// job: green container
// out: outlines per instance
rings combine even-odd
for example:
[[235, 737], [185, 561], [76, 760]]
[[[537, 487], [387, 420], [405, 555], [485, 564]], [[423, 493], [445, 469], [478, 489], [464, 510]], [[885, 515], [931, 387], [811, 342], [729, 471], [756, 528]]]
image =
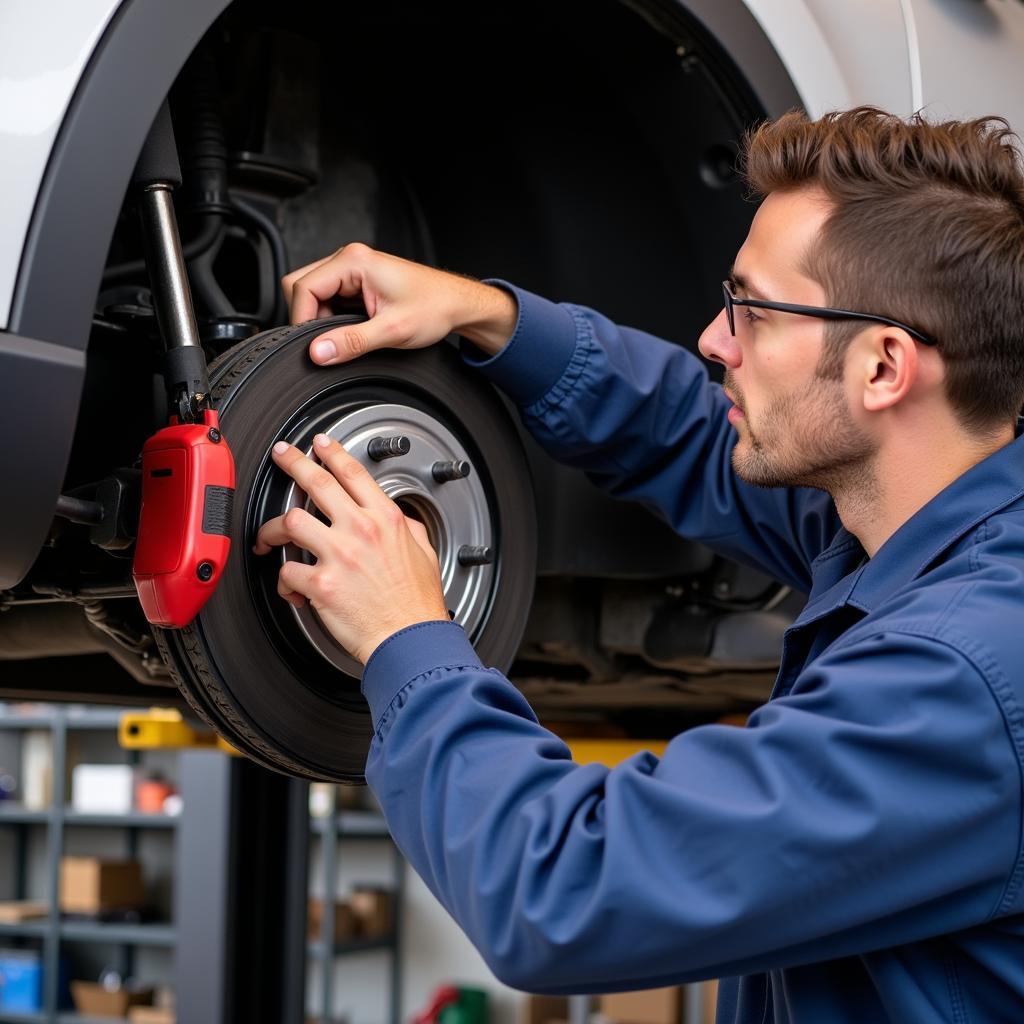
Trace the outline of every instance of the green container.
[[487, 1024], [488, 1018], [488, 1009], [487, 992], [481, 989], [460, 987], [458, 1001], [445, 1006], [440, 1012], [438, 1018], [438, 1024]]

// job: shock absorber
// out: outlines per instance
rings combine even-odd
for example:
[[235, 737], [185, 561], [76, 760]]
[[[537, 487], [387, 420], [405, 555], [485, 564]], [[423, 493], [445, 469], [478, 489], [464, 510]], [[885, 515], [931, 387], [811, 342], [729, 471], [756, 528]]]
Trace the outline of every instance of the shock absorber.
[[170, 423], [147, 440], [142, 450], [142, 504], [132, 575], [148, 622], [168, 628], [181, 628], [192, 620], [212, 594], [224, 570], [229, 553], [232, 503], [235, 483], [234, 461], [211, 401], [205, 355], [200, 343], [173, 205], [172, 190], [182, 182], [168, 105], [165, 101], [154, 122], [133, 174], [158, 325], [165, 348], [164, 377], [171, 412]]

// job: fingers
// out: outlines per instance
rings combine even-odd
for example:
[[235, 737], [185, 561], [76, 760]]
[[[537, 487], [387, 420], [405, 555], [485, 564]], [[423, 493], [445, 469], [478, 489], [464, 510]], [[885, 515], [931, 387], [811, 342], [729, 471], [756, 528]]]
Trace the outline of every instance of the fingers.
[[272, 451], [272, 458], [277, 465], [291, 476], [314, 503], [332, 522], [345, 518], [350, 518], [354, 508], [352, 497], [334, 474], [304, 455], [299, 449], [285, 442], [277, 442]]
[[408, 338], [397, 330], [381, 316], [360, 323], [336, 327], [314, 339], [309, 347], [310, 359], [319, 365], [330, 365], [349, 361], [375, 349], [399, 345]]
[[318, 558], [322, 557], [329, 547], [330, 537], [329, 528], [305, 510], [300, 508], [293, 508], [283, 515], [270, 520], [263, 524], [258, 532], [253, 550], [256, 555], [267, 554], [272, 548], [289, 543], [293, 543], [308, 551]]
[[[334, 253], [314, 261], [288, 273], [281, 280], [281, 286], [286, 302], [291, 310], [294, 283], [311, 271], [323, 265], [333, 258], [338, 253]], [[292, 317], [292, 323], [301, 322]]]
[[406, 516], [405, 519], [407, 527], [418, 545], [424, 552], [436, 560], [438, 556], [436, 551], [430, 542], [428, 532], [424, 524], [418, 520]]
[[297, 561], [289, 560], [282, 567], [278, 576], [277, 593], [296, 608], [302, 608], [313, 587], [316, 568]]
[[382, 510], [391, 506], [393, 501], [386, 495], [366, 468], [345, 450], [343, 446], [325, 434], [318, 434], [314, 439], [314, 452], [360, 508], [369, 510], [374, 509]]
[[301, 269], [287, 276], [291, 322], [296, 323], [315, 318], [323, 304], [338, 295], [349, 297], [361, 295], [371, 317], [376, 313], [377, 297], [365, 280], [365, 263], [375, 254], [369, 247], [360, 243], [352, 243], [325, 259]]

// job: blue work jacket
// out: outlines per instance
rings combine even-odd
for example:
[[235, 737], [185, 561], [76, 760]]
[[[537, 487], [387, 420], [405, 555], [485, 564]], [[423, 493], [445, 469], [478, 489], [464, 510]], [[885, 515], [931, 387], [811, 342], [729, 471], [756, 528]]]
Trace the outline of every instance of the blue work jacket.
[[740, 728], [712, 723], [675, 736], [660, 759], [644, 752], [613, 768], [574, 764], [564, 743], [539, 725], [527, 702], [502, 674], [481, 664], [458, 624], [427, 622], [396, 633], [374, 651], [362, 679], [375, 726], [366, 775], [402, 851], [502, 981], [538, 993], [603, 992], [721, 977], [718, 1024], [845, 1024], [1024, 1021], [1022, 770], [1024, 732], [1024, 440], [1017, 440], [970, 469], [907, 521], [871, 559], [840, 522], [828, 494], [807, 489], [756, 489], [737, 479], [729, 461], [736, 434], [726, 420], [728, 401], [693, 354], [592, 312], [514, 290], [520, 305], [515, 335], [495, 358], [475, 361], [515, 402], [527, 427], [554, 458], [582, 468], [609, 493], [654, 507], [679, 532], [809, 593], [808, 603], [786, 635], [773, 697]]

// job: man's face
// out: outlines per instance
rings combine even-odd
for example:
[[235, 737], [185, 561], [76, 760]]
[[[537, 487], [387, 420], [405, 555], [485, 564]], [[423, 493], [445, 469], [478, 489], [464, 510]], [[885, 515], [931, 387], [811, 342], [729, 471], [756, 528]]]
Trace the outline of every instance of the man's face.
[[[800, 315], [735, 306], [736, 337], [731, 336], [724, 309], [702, 334], [699, 345], [702, 354], [725, 365], [724, 389], [734, 404], [728, 415], [739, 435], [732, 456], [734, 469], [742, 480], [760, 486], [812, 486], [832, 491], [852, 478], [867, 474], [878, 445], [855, 418], [846, 380], [827, 379], [817, 372], [823, 344], [824, 321]], [[814, 190], [770, 194], [761, 205], [733, 267], [735, 296], [819, 306], [827, 304], [822, 286], [804, 275], [800, 268], [803, 256], [829, 214], [828, 201]]]

